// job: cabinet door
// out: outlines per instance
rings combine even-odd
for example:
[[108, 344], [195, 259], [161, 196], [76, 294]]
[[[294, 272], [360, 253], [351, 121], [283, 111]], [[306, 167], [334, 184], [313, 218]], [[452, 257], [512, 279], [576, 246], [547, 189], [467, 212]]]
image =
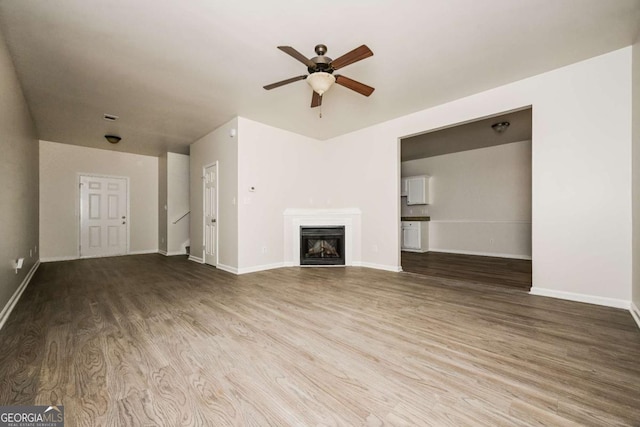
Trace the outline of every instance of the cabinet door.
[[401, 178], [401, 196], [407, 196], [408, 194], [408, 179], [406, 178]]
[[408, 179], [407, 200], [407, 205], [426, 204], [426, 196], [425, 192], [426, 186], [426, 181], [425, 177], [415, 177]]
[[402, 230], [403, 237], [402, 239], [403, 247], [409, 249], [420, 249], [420, 229], [418, 225], [418, 227], [410, 226], [405, 226]]

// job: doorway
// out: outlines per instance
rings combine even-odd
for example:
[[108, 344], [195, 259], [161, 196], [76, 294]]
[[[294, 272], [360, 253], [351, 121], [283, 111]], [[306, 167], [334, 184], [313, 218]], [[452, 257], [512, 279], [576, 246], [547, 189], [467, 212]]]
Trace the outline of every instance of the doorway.
[[80, 258], [114, 256], [127, 254], [129, 246], [129, 212], [128, 178], [90, 175], [80, 175], [79, 179], [80, 193], [80, 235], [79, 254]]
[[[532, 107], [524, 108], [477, 119], [401, 139], [401, 201], [400, 205], [401, 255], [400, 259], [403, 271], [426, 275], [528, 290], [531, 286], [532, 231]], [[425, 184], [418, 186], [420, 197], [411, 197], [411, 192], [404, 188], [414, 180]]]
[[204, 167], [203, 191], [204, 193], [203, 220], [204, 224], [203, 229], [204, 234], [203, 239], [204, 244], [203, 253], [203, 262], [212, 266], [217, 267], [218, 263], [218, 237], [217, 228], [218, 224], [217, 219], [218, 213], [217, 209], [218, 205], [218, 195], [217, 191], [218, 181], [218, 162]]

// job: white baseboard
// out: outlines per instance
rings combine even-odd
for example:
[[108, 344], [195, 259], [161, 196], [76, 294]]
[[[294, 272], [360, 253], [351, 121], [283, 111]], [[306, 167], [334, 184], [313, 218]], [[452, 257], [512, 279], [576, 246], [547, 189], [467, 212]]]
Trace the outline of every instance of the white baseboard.
[[159, 250], [157, 249], [146, 249], [148, 250], [129, 251], [129, 253], [125, 255], [133, 255], [150, 254], [154, 254], [159, 253]]
[[408, 252], [420, 253], [424, 253], [429, 252], [429, 250], [425, 250], [419, 249], [421, 250], [415, 249], [402, 248], [401, 251]]
[[158, 252], [160, 254], [166, 256], [168, 255], [167, 251], [166, 251], [159, 249]]
[[636, 306], [634, 302], [632, 301], [630, 305], [630, 310], [631, 314], [639, 328], [640, 328], [640, 309]]
[[125, 254], [109, 255], [104, 255], [84, 256], [80, 257], [76, 255], [69, 256], [47, 257], [40, 258], [40, 262], [44, 263], [51, 262], [65, 261], [82, 259], [101, 258], [120, 256], [135, 255], [163, 253], [157, 249], [146, 249], [148, 250], [131, 251]]
[[[532, 260], [532, 257], [528, 255], [510, 254], [500, 253], [478, 252], [474, 251], [454, 250], [448, 249], [430, 248], [429, 251], [432, 252], [436, 252], [467, 255], [483, 256], [514, 259]], [[405, 251], [407, 250], [403, 249]]]
[[550, 297], [568, 300], [593, 304], [598, 305], [630, 310], [630, 301], [623, 300], [605, 297], [596, 296], [555, 290], [546, 288], [532, 287], [529, 293], [533, 295]]
[[216, 268], [230, 273], [238, 275], [238, 269], [235, 267], [228, 266], [223, 264], [218, 264]]
[[187, 255], [186, 252], [177, 251], [173, 251], [171, 252], [159, 252], [162, 254], [166, 256], [172, 256], [183, 255]]
[[76, 260], [80, 258], [77, 256], [62, 256], [60, 257], [46, 257], [40, 258], [40, 262], [43, 263], [54, 262], [63, 261]]
[[[393, 272], [401, 272], [402, 270], [401, 266], [393, 266], [362, 262], [360, 261], [352, 261], [351, 264], [345, 267], [362, 267], [375, 269]], [[282, 267], [300, 267], [300, 265], [296, 265], [292, 262], [289, 261], [282, 264]], [[312, 267], [319, 267], [317, 266], [309, 266]], [[343, 267], [342, 265], [338, 267]]]
[[245, 268], [241, 268], [237, 269], [237, 273], [235, 274], [244, 274], [275, 269], [284, 267], [284, 263], [282, 262], [278, 262], [280, 263], [275, 263], [263, 265], [254, 266]]
[[24, 291], [32, 278], [40, 264], [40, 261], [38, 260], [27, 274], [22, 282], [18, 287], [0, 313], [0, 331], [8, 319], [11, 313], [18, 301]]
[[402, 270], [401, 266], [395, 266], [378, 264], [372, 263], [362, 262], [359, 264], [363, 267], [392, 272], [401, 272]]
[[189, 255], [188, 259], [189, 261], [193, 261], [198, 263], [203, 264], [204, 262], [203, 258], [197, 257], [193, 255]]
[[[130, 251], [125, 254], [120, 254], [98, 255], [85, 255], [80, 257], [70, 258], [66, 259], [80, 259], [103, 258], [110, 258], [120, 256], [137, 255], [141, 255], [156, 254], [161, 252], [157, 249], [144, 249], [140, 251]], [[57, 260], [60, 261], [62, 260]]]

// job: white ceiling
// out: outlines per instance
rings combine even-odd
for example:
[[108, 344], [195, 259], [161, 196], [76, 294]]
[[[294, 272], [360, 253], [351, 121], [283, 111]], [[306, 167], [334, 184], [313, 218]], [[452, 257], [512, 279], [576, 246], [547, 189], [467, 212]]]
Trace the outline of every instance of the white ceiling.
[[[323, 140], [629, 45], [640, 32], [640, 0], [325, 0], [319, 3], [289, 0], [257, 0], [227, 1], [205, 0], [0, 0], [0, 26], [7, 42], [41, 139], [159, 156], [164, 150], [187, 153], [189, 144], [237, 115]], [[290, 45], [311, 58], [314, 46], [319, 42], [328, 45], [328, 56], [335, 58], [360, 45], [368, 44], [375, 56], [341, 69], [342, 74], [377, 88], [369, 99], [338, 85], [324, 95], [321, 120], [316, 109], [310, 109], [311, 89], [302, 81], [266, 92], [263, 85], [306, 73], [305, 66], [275, 48], [279, 45]], [[118, 146], [110, 146], [102, 135], [115, 132], [124, 138]], [[108, 123], [102, 119], [104, 112], [121, 116], [116, 123]]]

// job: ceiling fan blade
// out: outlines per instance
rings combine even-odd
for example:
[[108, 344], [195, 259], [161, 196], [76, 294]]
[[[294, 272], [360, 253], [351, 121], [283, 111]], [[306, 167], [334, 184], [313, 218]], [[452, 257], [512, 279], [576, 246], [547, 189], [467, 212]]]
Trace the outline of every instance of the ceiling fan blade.
[[264, 89], [269, 90], [285, 85], [291, 83], [301, 80], [307, 79], [307, 75], [302, 75], [295, 77], [291, 78], [278, 82], [274, 83], [264, 86]]
[[347, 53], [332, 61], [331, 65], [334, 70], [341, 68], [366, 58], [372, 56], [373, 52], [365, 45], [363, 45]]
[[320, 106], [322, 102], [322, 95], [319, 95], [317, 92], [313, 91], [312, 99], [311, 104], [311, 108], [314, 108]]
[[292, 47], [288, 46], [278, 46], [278, 49], [288, 54], [299, 61], [306, 65], [308, 67], [315, 67], [316, 64], [314, 63]]
[[341, 75], [336, 76], [336, 83], [343, 86], [355, 91], [367, 97], [371, 95], [375, 89], [374, 88], [349, 78]]

